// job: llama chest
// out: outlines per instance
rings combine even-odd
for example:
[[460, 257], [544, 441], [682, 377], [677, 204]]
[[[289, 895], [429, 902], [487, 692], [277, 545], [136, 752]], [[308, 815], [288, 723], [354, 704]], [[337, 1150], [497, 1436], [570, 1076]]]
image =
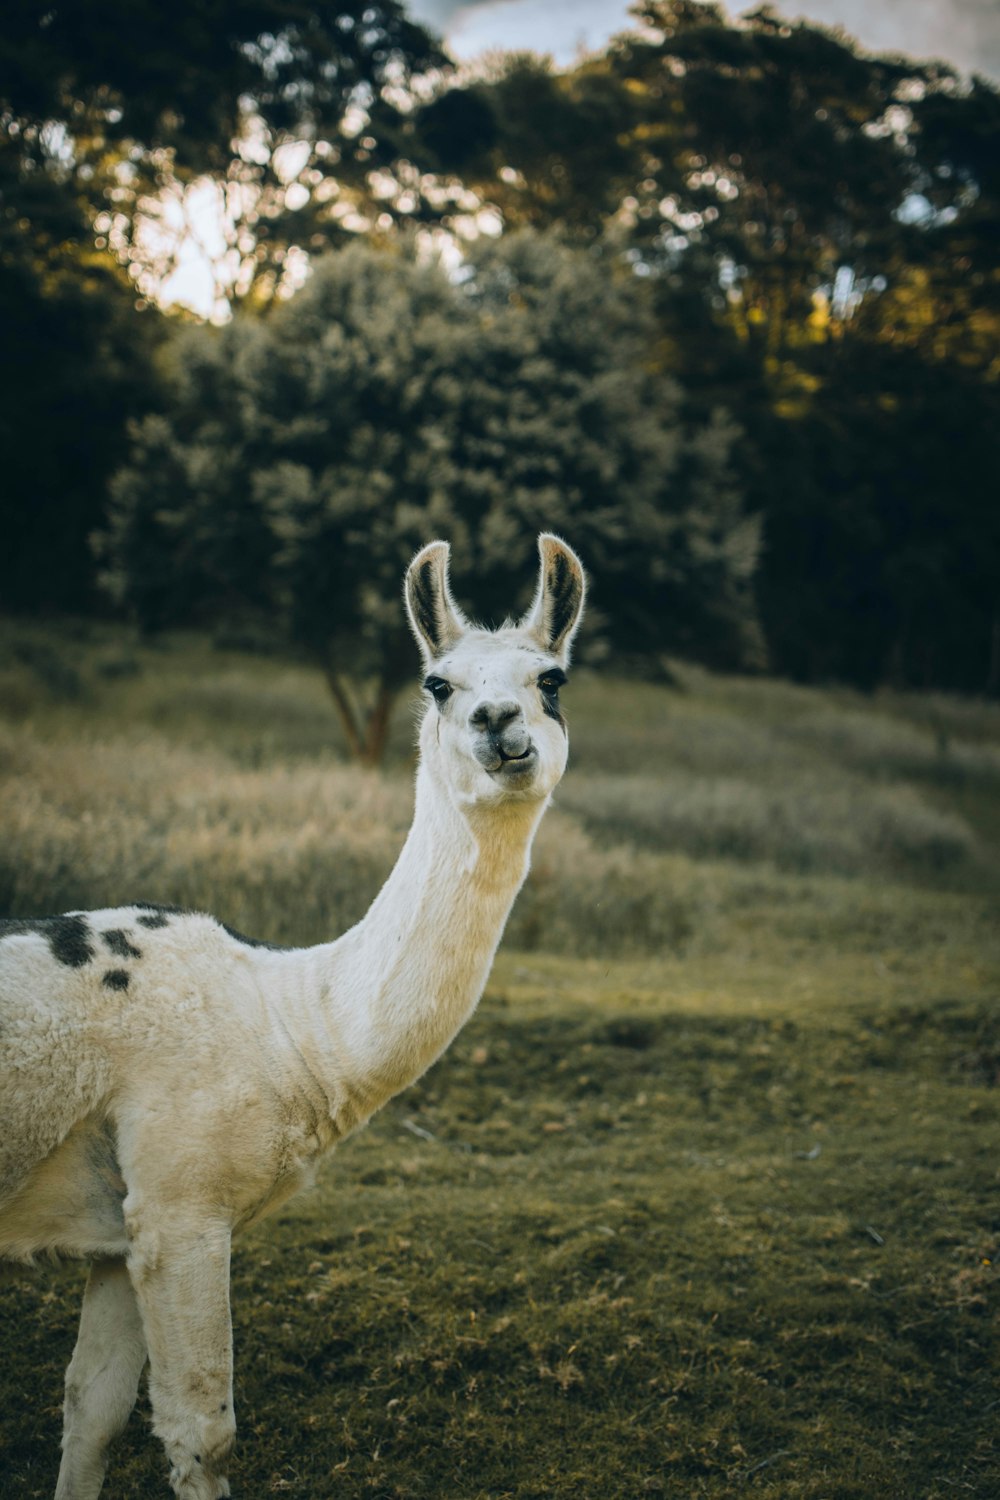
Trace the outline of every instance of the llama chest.
[[128, 1071], [128, 1080], [113, 1103], [123, 1177], [143, 1195], [168, 1203], [179, 1197], [215, 1204], [233, 1226], [253, 1221], [309, 1181], [316, 1162], [333, 1141], [334, 1131], [324, 1095], [279, 1035], [243, 1018], [238, 1025], [231, 1015], [224, 1030], [212, 1023], [210, 1006], [208, 1013], [191, 1013], [188, 1026], [175, 1032], [170, 1045], [160, 1049], [145, 1049]]

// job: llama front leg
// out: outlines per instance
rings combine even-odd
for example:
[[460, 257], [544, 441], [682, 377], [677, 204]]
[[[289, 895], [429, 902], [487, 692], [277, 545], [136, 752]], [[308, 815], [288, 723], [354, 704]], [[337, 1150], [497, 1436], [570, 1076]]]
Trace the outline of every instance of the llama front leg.
[[129, 1267], [142, 1315], [150, 1362], [149, 1388], [155, 1434], [163, 1441], [171, 1467], [170, 1482], [178, 1500], [216, 1500], [230, 1494], [225, 1469], [235, 1436], [232, 1384], [232, 1342], [229, 1297], [230, 1232], [228, 1226], [213, 1219], [179, 1229], [164, 1211], [144, 1214], [144, 1229], [134, 1237]]
[[55, 1500], [97, 1500], [105, 1474], [108, 1447], [124, 1428], [135, 1403], [139, 1381], [146, 1358], [146, 1346], [134, 1292], [123, 1259], [106, 1259], [93, 1262], [85, 1291], [77, 1343], [67, 1372], [64, 1417], [63, 1449]]

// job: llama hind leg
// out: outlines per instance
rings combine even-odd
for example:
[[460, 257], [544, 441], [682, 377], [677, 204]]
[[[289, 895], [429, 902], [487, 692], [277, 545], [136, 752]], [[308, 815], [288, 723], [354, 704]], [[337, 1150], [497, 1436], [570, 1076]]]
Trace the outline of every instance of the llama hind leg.
[[96, 1500], [104, 1479], [109, 1444], [123, 1430], [134, 1405], [147, 1351], [133, 1289], [123, 1259], [106, 1259], [92, 1263], [84, 1298], [77, 1344], [67, 1372], [64, 1417], [63, 1449], [55, 1500]]

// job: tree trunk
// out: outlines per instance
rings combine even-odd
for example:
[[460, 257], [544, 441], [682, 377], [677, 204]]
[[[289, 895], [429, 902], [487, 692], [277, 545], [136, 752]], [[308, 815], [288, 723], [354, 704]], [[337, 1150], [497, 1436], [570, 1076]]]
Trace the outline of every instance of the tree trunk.
[[324, 672], [334, 700], [352, 758], [366, 767], [378, 767], [382, 762], [387, 742], [396, 690], [382, 678], [378, 680], [372, 705], [367, 711], [359, 702], [346, 677], [336, 671], [328, 660], [324, 665]]
[[393, 689], [382, 679], [378, 685], [374, 703], [368, 715], [362, 759], [363, 763], [372, 767], [380, 765], [383, 759], [388, 737], [392, 706], [395, 694]]

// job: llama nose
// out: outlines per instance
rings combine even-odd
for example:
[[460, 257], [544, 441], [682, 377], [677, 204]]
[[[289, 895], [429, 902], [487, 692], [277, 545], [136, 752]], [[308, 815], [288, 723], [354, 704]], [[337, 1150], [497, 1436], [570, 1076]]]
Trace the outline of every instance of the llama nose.
[[521, 713], [520, 705], [512, 700], [498, 702], [482, 701], [475, 707], [470, 715], [470, 723], [473, 728], [484, 730], [492, 737], [498, 737]]

